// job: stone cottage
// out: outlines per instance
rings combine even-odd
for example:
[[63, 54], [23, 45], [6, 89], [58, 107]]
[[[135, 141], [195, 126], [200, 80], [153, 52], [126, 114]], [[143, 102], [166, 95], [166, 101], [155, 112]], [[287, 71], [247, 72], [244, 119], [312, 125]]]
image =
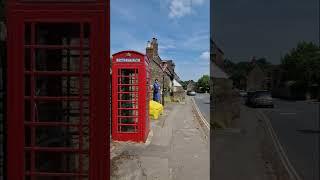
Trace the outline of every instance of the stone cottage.
[[[180, 99], [183, 99], [181, 92], [182, 94], [182, 92], [181, 88], [174, 88], [174, 81], [175, 79], [178, 83], [179, 82], [181, 81], [178, 75], [176, 74], [175, 69], [175, 65], [173, 61], [174, 60], [162, 60], [159, 54], [158, 47], [158, 42], [156, 38], [152, 38], [152, 40], [148, 42], [146, 49], [146, 54], [149, 59], [150, 59], [151, 63], [151, 83], [152, 85], [156, 78], [159, 81], [161, 88], [164, 88], [164, 93], [166, 98], [174, 96], [180, 96], [181, 93], [181, 97]], [[166, 66], [165, 71], [161, 69], [165, 66]], [[164, 76], [164, 80], [163, 82], [163, 78]]]
[[257, 65], [255, 65], [253, 69], [248, 73], [247, 78], [247, 91], [263, 90], [264, 88], [264, 82], [266, 77], [265, 74], [261, 68]]
[[273, 82], [272, 73], [272, 69], [271, 65], [269, 68], [262, 69], [253, 59], [252, 62], [251, 61], [253, 67], [251, 71], [249, 71], [247, 75], [246, 86], [247, 91], [266, 90], [271, 90]]
[[194, 80], [189, 80], [187, 86], [187, 91], [195, 91], [196, 89], [196, 82], [192, 81]]
[[210, 116], [211, 118], [210, 123], [213, 128], [222, 128], [231, 127], [235, 125], [234, 120], [240, 116], [240, 104], [239, 93], [233, 89], [233, 83], [231, 79], [229, 79], [229, 75], [223, 70], [223, 64], [224, 54], [220, 48], [218, 48], [216, 44], [211, 41], [211, 50], [212, 54], [210, 54]]

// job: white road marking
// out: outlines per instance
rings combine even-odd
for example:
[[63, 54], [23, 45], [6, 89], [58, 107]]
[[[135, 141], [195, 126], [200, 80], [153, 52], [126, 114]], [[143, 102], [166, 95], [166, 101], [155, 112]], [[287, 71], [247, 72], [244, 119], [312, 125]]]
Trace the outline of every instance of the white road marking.
[[281, 143], [280, 142], [278, 137], [271, 123], [269, 118], [261, 111], [258, 110], [257, 112], [267, 125], [267, 129], [269, 132], [271, 136], [271, 138], [274, 144], [275, 145], [280, 156], [280, 159], [286, 170], [289, 174], [290, 177], [289, 178], [293, 180], [302, 180], [302, 179], [297, 172], [289, 159]]
[[295, 113], [291, 112], [293, 113], [287, 112], [289, 113], [280, 113], [280, 115], [296, 115], [298, 113]]
[[195, 102], [194, 98], [192, 98], [192, 102], [194, 103], [194, 106], [196, 110], [200, 117], [200, 118], [208, 129], [210, 129], [210, 125], [209, 124], [203, 116], [201, 112]]

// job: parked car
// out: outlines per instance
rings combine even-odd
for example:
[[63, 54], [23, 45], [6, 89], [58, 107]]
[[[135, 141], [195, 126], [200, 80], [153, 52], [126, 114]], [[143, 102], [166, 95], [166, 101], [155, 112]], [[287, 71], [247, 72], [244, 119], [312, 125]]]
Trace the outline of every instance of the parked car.
[[251, 99], [251, 105], [254, 107], [274, 107], [273, 100], [270, 92], [268, 91], [258, 91], [254, 92], [254, 94]]
[[254, 95], [255, 91], [248, 91], [247, 94], [245, 102], [245, 104], [249, 106], [252, 105], [253, 102], [252, 99]]
[[197, 89], [196, 92], [197, 93], [206, 93], [206, 89], [205, 89], [201, 87]]
[[187, 95], [191, 96], [195, 96], [196, 94], [196, 92], [194, 91], [187, 91]]
[[239, 92], [241, 97], [246, 97], [247, 96], [247, 92], [243, 90], [240, 90]]

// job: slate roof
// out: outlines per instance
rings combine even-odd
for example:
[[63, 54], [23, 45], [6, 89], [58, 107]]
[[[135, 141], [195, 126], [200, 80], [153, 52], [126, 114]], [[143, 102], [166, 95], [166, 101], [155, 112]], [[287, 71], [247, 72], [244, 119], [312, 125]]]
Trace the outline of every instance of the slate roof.
[[217, 78], [227, 78], [225, 79], [229, 78], [228, 74], [226, 73], [219, 67], [214, 63], [213, 64], [212, 69], [213, 67], [212, 72], [213, 72], [212, 77]]
[[178, 81], [174, 79], [173, 82], [173, 86], [179, 87], [183, 87], [182, 86]]

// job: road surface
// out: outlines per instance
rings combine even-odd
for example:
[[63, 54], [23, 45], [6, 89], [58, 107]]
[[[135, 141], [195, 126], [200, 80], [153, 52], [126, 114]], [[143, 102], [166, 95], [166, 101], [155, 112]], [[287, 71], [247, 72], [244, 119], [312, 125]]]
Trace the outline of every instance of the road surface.
[[196, 104], [199, 108], [199, 109], [206, 120], [208, 122], [210, 122], [210, 94], [208, 93], [197, 93], [194, 99], [195, 99]]
[[271, 109], [261, 109], [267, 116], [270, 120], [273, 127], [278, 137], [280, 142], [284, 148], [287, 154], [290, 161], [296, 170], [303, 180], [319, 180], [319, 150], [319, 132], [314, 132], [318, 130], [319, 116], [319, 105], [318, 103], [303, 101], [287, 101], [283, 100], [275, 99], [275, 108]]

